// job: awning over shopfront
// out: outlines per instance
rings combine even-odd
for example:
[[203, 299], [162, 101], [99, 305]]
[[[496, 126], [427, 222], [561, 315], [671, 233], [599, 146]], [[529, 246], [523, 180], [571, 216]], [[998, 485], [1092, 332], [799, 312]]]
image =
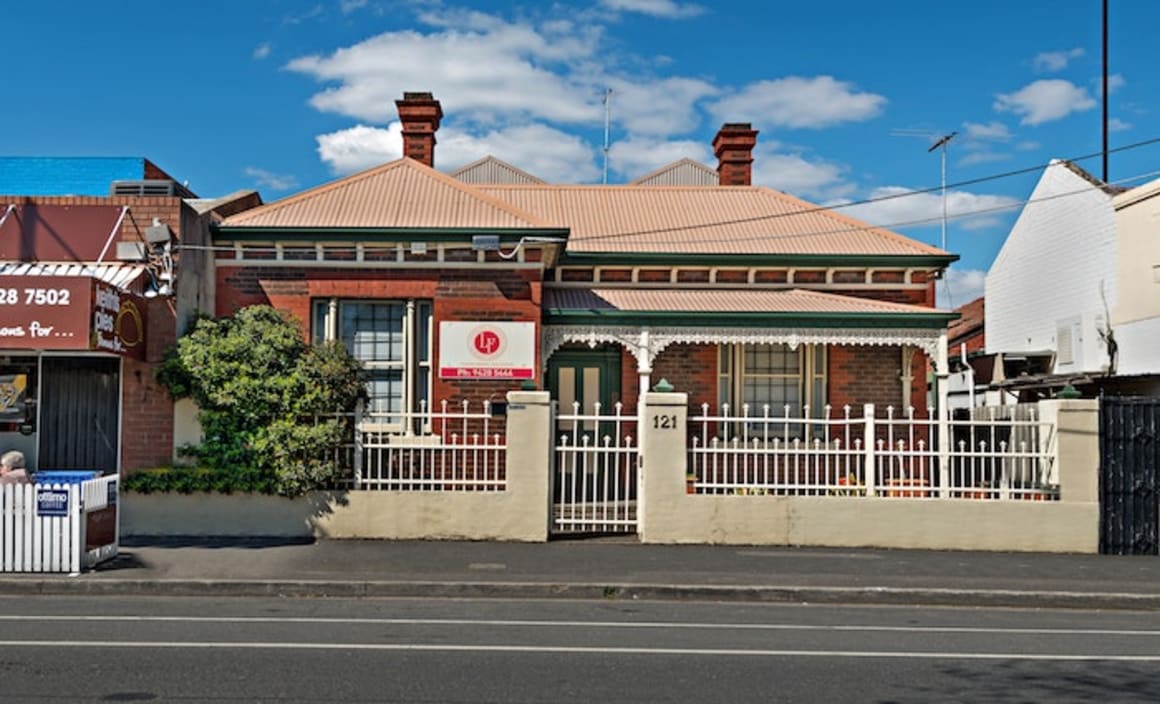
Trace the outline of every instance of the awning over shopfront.
[[782, 343], [794, 347], [803, 344], [916, 346], [935, 357], [949, 321], [957, 317], [956, 313], [918, 306], [807, 290], [624, 288], [551, 288], [544, 291], [543, 357], [546, 361], [557, 348], [568, 343], [617, 343], [632, 351], [642, 369], [650, 369], [657, 354], [672, 344]]
[[[144, 271], [139, 267], [110, 267], [72, 275], [45, 273], [44, 264], [7, 264], [0, 267], [0, 350], [42, 351], [101, 351], [139, 359], [144, 358], [146, 324], [144, 299], [123, 289], [113, 282], [129, 283]], [[75, 265], [83, 271], [86, 267]]]

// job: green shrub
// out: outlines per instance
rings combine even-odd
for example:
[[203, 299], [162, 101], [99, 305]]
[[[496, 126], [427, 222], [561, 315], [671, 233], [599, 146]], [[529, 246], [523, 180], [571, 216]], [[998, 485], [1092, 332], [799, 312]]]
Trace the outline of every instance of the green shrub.
[[273, 494], [279, 493], [276, 483], [269, 477], [264, 477], [252, 472], [229, 469], [217, 469], [201, 467], [165, 467], [134, 472], [121, 479], [122, 491], [146, 494], [159, 493], [174, 493], [187, 494], [206, 492], [230, 494], [235, 493], [250, 493]]
[[[205, 439], [200, 446], [188, 448], [188, 454], [203, 470], [170, 470], [177, 475], [163, 480], [177, 492], [187, 485], [221, 485], [223, 491], [252, 491], [235, 487], [272, 487], [273, 492], [291, 496], [332, 484], [342, 470], [335, 458], [351, 429], [349, 415], [364, 389], [360, 365], [339, 342], [312, 346], [303, 339], [300, 324], [268, 306], [252, 306], [220, 319], [199, 318], [167, 356], [157, 376], [175, 398], [189, 397], [199, 406], [199, 418]], [[141, 479], [144, 487], [152, 480]]]

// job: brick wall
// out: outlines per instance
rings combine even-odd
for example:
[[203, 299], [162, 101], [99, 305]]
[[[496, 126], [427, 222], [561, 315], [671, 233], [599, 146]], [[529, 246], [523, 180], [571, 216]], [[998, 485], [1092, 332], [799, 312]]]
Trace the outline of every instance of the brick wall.
[[[834, 415], [840, 415], [843, 405], [850, 405], [854, 415], [860, 415], [862, 404], [872, 403], [882, 408], [889, 406], [898, 408], [902, 405], [901, 356], [899, 347], [863, 346], [834, 346], [829, 348], [828, 361], [829, 401]], [[914, 377], [912, 389], [912, 404], [918, 390], [925, 391], [925, 376], [924, 355], [917, 353], [911, 370]], [[924, 400], [915, 410], [926, 406]]]
[[216, 315], [229, 315], [248, 305], [267, 304], [291, 314], [302, 324], [304, 336], [310, 336], [311, 301], [318, 298], [365, 299], [425, 299], [434, 301], [434, 348], [432, 394], [435, 404], [445, 399], [455, 408], [466, 399], [476, 411], [484, 400], [503, 401], [507, 391], [520, 388], [520, 381], [441, 380], [436, 377], [439, 351], [438, 328], [441, 321], [467, 321], [474, 320], [536, 322], [536, 385], [542, 387], [542, 362], [539, 357], [541, 283], [538, 272], [422, 269], [331, 269], [307, 267], [252, 267], [218, 266], [216, 272], [217, 286]]
[[[671, 345], [661, 352], [654, 361], [651, 380], [654, 385], [664, 379], [673, 385], [675, 391], [689, 393], [689, 405], [699, 407], [702, 403], [709, 403], [715, 407], [717, 399], [717, 387], [718, 349], [716, 345], [700, 344], [698, 345]], [[632, 367], [635, 371], [635, 360]]]

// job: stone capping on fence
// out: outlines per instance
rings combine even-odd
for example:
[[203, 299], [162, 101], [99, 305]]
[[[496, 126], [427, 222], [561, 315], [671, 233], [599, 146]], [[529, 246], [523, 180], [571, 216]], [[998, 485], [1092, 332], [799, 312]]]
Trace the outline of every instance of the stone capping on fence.
[[1092, 553], [1098, 548], [1099, 510], [1096, 493], [1098, 464], [1097, 402], [1081, 400], [1054, 400], [1040, 403], [1040, 413], [1057, 427], [1042, 446], [1034, 448], [1057, 470], [1061, 489], [1057, 500], [977, 500], [973, 497], [940, 498], [933, 490], [920, 495], [867, 496], [856, 492], [826, 492], [816, 495], [756, 495], [746, 492], [720, 494], [690, 493], [686, 434], [691, 426], [685, 393], [648, 393], [641, 410], [642, 484], [640, 490], [640, 538], [649, 543], [816, 545], [839, 547], [894, 547], [898, 548], [1082, 552]]

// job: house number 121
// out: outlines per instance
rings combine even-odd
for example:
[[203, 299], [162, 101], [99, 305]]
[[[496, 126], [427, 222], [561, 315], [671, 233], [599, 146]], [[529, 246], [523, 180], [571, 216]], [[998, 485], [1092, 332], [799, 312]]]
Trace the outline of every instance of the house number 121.
[[654, 429], [676, 429], [677, 427], [678, 419], [676, 415], [653, 415], [653, 423]]

